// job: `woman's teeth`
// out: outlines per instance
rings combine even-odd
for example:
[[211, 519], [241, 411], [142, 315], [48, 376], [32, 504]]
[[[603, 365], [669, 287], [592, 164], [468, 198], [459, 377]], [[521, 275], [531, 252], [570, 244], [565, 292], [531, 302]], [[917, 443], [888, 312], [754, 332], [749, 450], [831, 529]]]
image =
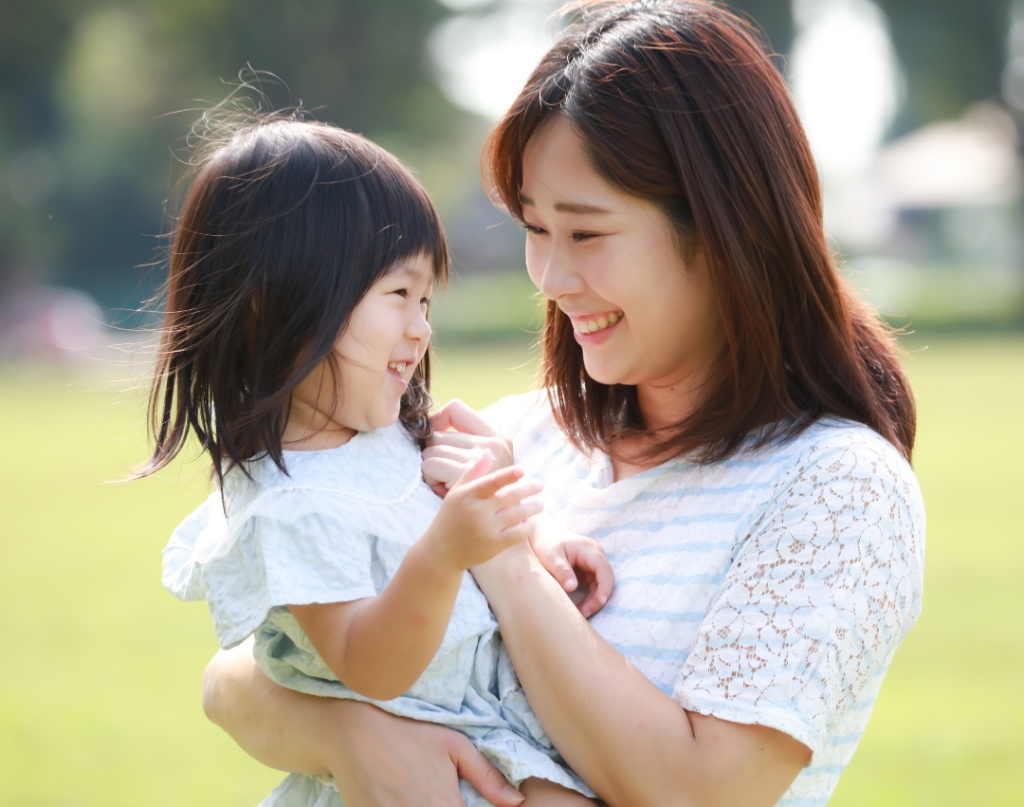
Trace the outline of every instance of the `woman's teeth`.
[[407, 362], [392, 362], [388, 365], [390, 369], [396, 370], [399, 374], [404, 373], [407, 366]]
[[625, 316], [621, 311], [611, 313], [606, 317], [602, 316], [595, 320], [584, 321], [582, 320], [571, 320], [574, 330], [581, 333], [593, 333], [604, 329], [614, 324]]

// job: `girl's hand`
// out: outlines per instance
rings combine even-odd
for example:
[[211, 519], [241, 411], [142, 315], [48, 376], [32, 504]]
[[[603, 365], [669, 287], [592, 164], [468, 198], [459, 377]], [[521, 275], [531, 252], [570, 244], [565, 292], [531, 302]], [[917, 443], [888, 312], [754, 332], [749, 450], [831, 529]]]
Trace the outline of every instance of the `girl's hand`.
[[507, 548], [530, 538], [535, 526], [529, 519], [542, 511], [542, 504], [538, 501], [523, 501], [543, 490], [540, 482], [523, 481], [524, 470], [514, 465], [488, 474], [494, 458], [485, 452], [478, 455], [450, 489], [436, 517], [421, 540], [427, 542], [433, 557], [446, 566], [461, 571], [490, 560]]
[[[542, 523], [535, 530], [530, 539], [531, 547], [540, 563], [565, 591], [585, 593], [581, 600], [573, 597], [581, 614], [588, 618], [601, 609], [609, 598], [614, 587], [614, 574], [602, 546], [594, 540]], [[580, 580], [584, 586], [580, 590]]]
[[422, 470], [424, 479], [437, 495], [445, 497], [453, 485], [482, 451], [489, 453], [493, 460], [491, 470], [498, 470], [514, 465], [512, 441], [498, 434], [479, 414], [458, 399], [452, 399], [432, 416], [434, 431], [423, 453], [424, 460]]

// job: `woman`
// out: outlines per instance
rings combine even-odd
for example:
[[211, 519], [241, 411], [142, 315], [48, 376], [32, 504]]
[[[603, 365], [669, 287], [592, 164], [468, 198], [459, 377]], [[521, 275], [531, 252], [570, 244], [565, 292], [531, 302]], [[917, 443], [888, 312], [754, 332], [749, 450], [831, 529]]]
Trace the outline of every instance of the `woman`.
[[[527, 546], [508, 551], [473, 571], [497, 617], [526, 694], [560, 754], [609, 805], [740, 804], [824, 804], [852, 755], [893, 652], [920, 612], [924, 509], [909, 462], [916, 428], [913, 400], [889, 334], [836, 274], [823, 233], [821, 201], [813, 159], [783, 81], [745, 24], [712, 4], [667, 0], [614, 5], [570, 30], [545, 57], [487, 144], [485, 163], [497, 197], [527, 230], [527, 269], [549, 301], [543, 340], [545, 393], [505, 400], [478, 417], [456, 403], [440, 411], [423, 471], [440, 489], [481, 445], [543, 479], [554, 516], [542, 530], [569, 529], [602, 541], [617, 576], [613, 598], [588, 623]], [[336, 775], [346, 807], [459, 803], [456, 773], [472, 780], [496, 805], [518, 801], [459, 736], [435, 727], [402, 722], [359, 704], [316, 702], [269, 685], [242, 653], [215, 658], [206, 677], [206, 711], [253, 755], [275, 767]]]

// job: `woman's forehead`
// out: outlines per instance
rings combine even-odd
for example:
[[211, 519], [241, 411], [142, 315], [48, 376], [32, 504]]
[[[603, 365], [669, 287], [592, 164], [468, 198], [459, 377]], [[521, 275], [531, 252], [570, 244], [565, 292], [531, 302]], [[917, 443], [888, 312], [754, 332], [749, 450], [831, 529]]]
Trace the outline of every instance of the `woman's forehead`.
[[561, 115], [539, 128], [526, 145], [523, 161], [523, 183], [520, 196], [523, 207], [537, 206], [551, 207], [555, 212], [595, 215], [612, 212], [614, 208], [621, 206], [621, 193], [604, 179], [594, 168], [581, 140]]

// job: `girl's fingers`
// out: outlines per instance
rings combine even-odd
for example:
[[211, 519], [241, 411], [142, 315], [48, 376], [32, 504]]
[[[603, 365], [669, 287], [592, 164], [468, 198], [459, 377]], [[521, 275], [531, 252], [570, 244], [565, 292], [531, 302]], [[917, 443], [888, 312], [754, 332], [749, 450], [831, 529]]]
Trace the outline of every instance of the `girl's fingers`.
[[422, 463], [421, 470], [424, 479], [428, 486], [434, 487], [439, 484], [443, 486], [449, 487], [457, 481], [467, 469], [468, 463], [439, 458], [429, 458]]
[[[468, 465], [463, 472], [452, 486], [461, 485], [466, 485], [474, 482], [485, 481], [491, 477], [495, 476], [495, 474], [485, 477], [492, 464], [493, 459], [489, 453], [482, 452], [474, 461]], [[504, 472], [497, 472], [500, 474]]]
[[492, 496], [498, 512], [531, 496], [539, 494], [543, 489], [543, 484], [538, 481], [524, 478], [501, 488]]
[[499, 535], [499, 542], [502, 547], [502, 551], [507, 548], [529, 539], [532, 535], [535, 529], [534, 523], [530, 521], [522, 521], [501, 531]]
[[[479, 498], [490, 498], [503, 488], [521, 479], [526, 472], [518, 466], [511, 466], [489, 474], [475, 481], [472, 486], [472, 493]], [[484, 455], [491, 461], [491, 455], [485, 452]], [[540, 485], [532, 481], [529, 485]]]
[[445, 445], [432, 445], [423, 450], [422, 455], [423, 459], [438, 458], [446, 459], [464, 463], [471, 461], [479, 455], [481, 449], [467, 448], [461, 448]]
[[453, 431], [436, 431], [427, 439], [426, 444], [428, 447], [437, 446], [447, 446], [469, 450], [480, 450], [481, 446], [480, 443], [483, 438], [475, 435], [462, 433]]
[[444, 433], [449, 429], [470, 434], [484, 436], [494, 436], [496, 432], [477, 412], [459, 400], [453, 399], [439, 409], [431, 418], [435, 431]]
[[534, 500], [513, 505], [505, 508], [498, 512], [497, 517], [503, 528], [517, 524], [530, 518], [542, 512], [543, 506], [541, 502]]

